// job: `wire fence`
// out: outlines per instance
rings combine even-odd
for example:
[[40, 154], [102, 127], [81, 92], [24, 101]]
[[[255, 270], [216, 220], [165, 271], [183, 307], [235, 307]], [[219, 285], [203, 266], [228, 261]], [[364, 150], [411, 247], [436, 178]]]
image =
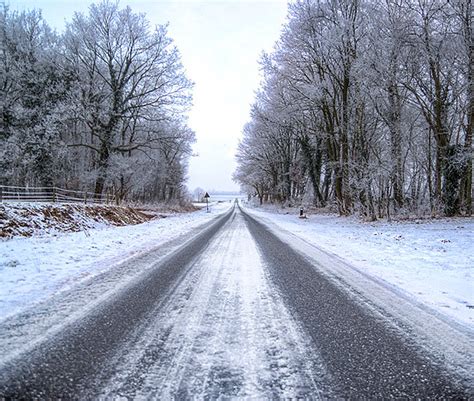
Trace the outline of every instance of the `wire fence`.
[[113, 203], [115, 200], [113, 196], [109, 193], [98, 197], [92, 192], [84, 191], [70, 190], [57, 187], [27, 187], [0, 185], [0, 202], [3, 203], [26, 202], [38, 202], [61, 203], [72, 203], [95, 204], [104, 204]]

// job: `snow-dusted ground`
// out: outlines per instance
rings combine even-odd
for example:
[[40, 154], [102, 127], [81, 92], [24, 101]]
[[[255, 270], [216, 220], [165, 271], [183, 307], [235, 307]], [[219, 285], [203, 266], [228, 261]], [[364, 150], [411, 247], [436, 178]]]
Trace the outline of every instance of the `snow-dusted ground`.
[[[293, 233], [306, 241], [346, 260], [352, 265], [401, 289], [417, 299], [469, 326], [474, 327], [474, 241], [474, 219], [461, 218], [410, 222], [396, 222], [389, 224], [385, 222], [363, 223], [354, 218], [343, 218], [327, 215], [311, 215], [304, 221], [293, 214], [281, 214], [285, 210], [277, 209], [271, 211], [252, 208], [252, 213]], [[0, 241], [0, 320], [61, 290], [66, 289], [78, 281], [95, 275], [128, 258], [143, 253], [208, 221], [232, 206], [229, 202], [211, 204], [211, 214], [202, 210], [194, 213], [180, 214], [138, 225], [119, 227], [99, 227], [78, 233], [52, 234], [30, 238], [17, 238]]]
[[58, 292], [69, 288], [78, 282], [94, 276], [135, 256], [142, 254], [186, 233], [209, 221], [230, 208], [232, 203], [212, 203], [209, 214], [204, 210], [191, 213], [178, 214], [140, 224], [120, 227], [106, 227], [100, 225], [96, 228], [81, 232], [48, 234], [38, 237], [0, 240], [0, 319], [16, 314], [25, 308], [45, 299]]
[[383, 280], [442, 313], [451, 317], [472, 330], [474, 325], [474, 219], [462, 218], [388, 223], [384, 222], [364, 223], [355, 218], [344, 218], [333, 215], [312, 215], [305, 219], [299, 219], [294, 211], [290, 214], [284, 214], [286, 210], [276, 209], [247, 208], [252, 214], [296, 235], [305, 241], [341, 258], [362, 271]]

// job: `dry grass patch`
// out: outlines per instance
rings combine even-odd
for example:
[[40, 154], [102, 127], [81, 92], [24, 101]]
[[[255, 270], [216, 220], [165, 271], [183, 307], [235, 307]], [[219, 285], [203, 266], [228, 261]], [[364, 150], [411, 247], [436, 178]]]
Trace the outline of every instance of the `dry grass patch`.
[[27, 237], [54, 232], [73, 232], [85, 230], [96, 227], [109, 225], [118, 226], [143, 223], [156, 216], [134, 208], [106, 205], [54, 204], [32, 204], [0, 204], [0, 238], [7, 238], [19, 236]]

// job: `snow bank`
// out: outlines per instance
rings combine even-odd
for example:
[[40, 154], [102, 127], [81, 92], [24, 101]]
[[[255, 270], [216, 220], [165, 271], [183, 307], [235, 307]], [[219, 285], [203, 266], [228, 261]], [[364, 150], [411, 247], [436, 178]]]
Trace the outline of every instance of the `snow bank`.
[[113, 225], [118, 226], [143, 223], [154, 216], [129, 207], [105, 205], [63, 204], [39, 203], [6, 203], [0, 205], [0, 238], [9, 238], [17, 236], [27, 237], [61, 232], [74, 232]]
[[230, 208], [230, 203], [211, 205], [211, 213], [201, 210], [191, 213], [177, 214], [135, 225], [128, 225], [120, 227], [111, 227], [104, 224], [97, 224], [94, 228], [80, 232], [62, 233], [53, 231], [40, 237], [4, 239], [0, 241], [0, 319], [15, 314], [31, 304], [42, 300], [57, 292], [68, 288], [78, 281], [92, 277], [128, 258], [144, 253], [209, 221]]
[[355, 218], [345, 218], [334, 215], [309, 215], [307, 219], [299, 219], [296, 211], [292, 210], [290, 215], [285, 209], [267, 211], [261, 209], [250, 209], [251, 213], [272, 222], [278, 226], [295, 234], [306, 241], [344, 259], [350, 264], [403, 290], [418, 300], [455, 319], [459, 322], [474, 328], [474, 218], [460, 218], [398, 222], [390, 223], [382, 222], [364, 223]]

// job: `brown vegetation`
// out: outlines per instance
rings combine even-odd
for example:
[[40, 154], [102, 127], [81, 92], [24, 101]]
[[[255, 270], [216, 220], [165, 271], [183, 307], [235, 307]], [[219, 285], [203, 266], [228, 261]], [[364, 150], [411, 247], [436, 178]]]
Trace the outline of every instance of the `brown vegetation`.
[[123, 207], [107, 205], [91, 205], [69, 204], [54, 205], [50, 204], [39, 205], [23, 204], [0, 204], [0, 238], [8, 238], [19, 236], [30, 237], [30, 236], [52, 231], [67, 232], [75, 232], [89, 229], [94, 227], [98, 224], [119, 226], [142, 223], [158, 216], [146, 210], [140, 210], [129, 207]]

